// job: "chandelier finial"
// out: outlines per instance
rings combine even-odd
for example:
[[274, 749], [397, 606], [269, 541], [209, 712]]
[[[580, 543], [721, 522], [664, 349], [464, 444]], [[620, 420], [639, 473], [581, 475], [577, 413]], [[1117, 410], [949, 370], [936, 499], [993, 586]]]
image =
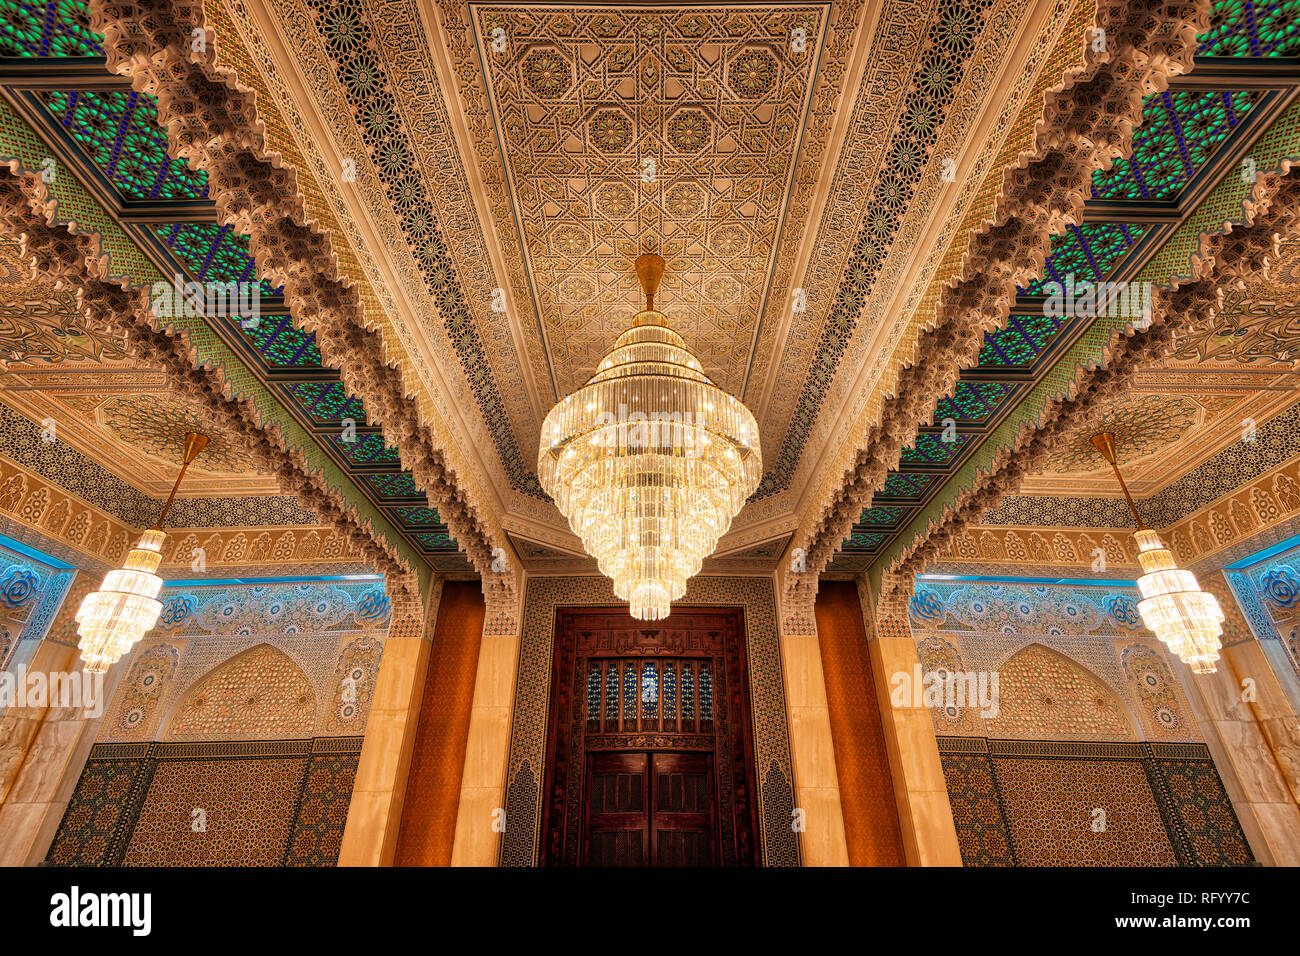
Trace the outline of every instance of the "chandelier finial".
[[646, 304], [645, 311], [654, 311], [654, 298], [665, 270], [665, 260], [657, 254], [649, 253], [638, 257], [635, 262], [636, 271], [646, 298]]

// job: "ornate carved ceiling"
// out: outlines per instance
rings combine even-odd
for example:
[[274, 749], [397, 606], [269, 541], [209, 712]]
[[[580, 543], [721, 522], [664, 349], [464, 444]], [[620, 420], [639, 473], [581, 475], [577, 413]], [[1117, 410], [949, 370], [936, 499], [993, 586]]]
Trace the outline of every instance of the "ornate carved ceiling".
[[258, 74], [286, 116], [296, 117], [295, 141], [357, 229], [345, 238], [375, 260], [396, 314], [416, 317], [406, 341], [413, 361], [465, 386], [461, 422], [499, 494], [506, 528], [539, 543], [571, 550], [575, 542], [533, 478], [539, 421], [555, 400], [582, 383], [638, 308], [631, 262], [641, 251], [658, 250], [670, 263], [661, 298], [669, 318], [718, 383], [744, 397], [760, 420], [767, 473], [762, 492], [742, 513], [725, 547], [739, 550], [791, 531], [804, 489], [851, 392], [832, 389], [839, 369], [869, 364], [874, 378], [888, 370], [906, 315], [889, 307], [900, 279], [916, 273], [915, 250], [950, 240], [942, 225], [968, 208], [1006, 133], [1005, 119], [1021, 109], [1074, 4], [1039, 5], [1020, 0], [896, 0], [890, 3], [646, 4], [556, 4], [281, 0], [223, 3], [225, 58]]

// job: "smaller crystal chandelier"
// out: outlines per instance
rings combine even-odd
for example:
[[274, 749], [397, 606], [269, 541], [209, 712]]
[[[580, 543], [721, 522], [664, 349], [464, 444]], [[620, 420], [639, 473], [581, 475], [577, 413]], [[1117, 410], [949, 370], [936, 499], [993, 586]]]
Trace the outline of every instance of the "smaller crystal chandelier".
[[163, 605], [156, 599], [164, 582], [154, 573], [161, 562], [161, 550], [166, 537], [162, 526], [187, 468], [208, 443], [208, 436], [197, 433], [188, 433], [180, 472], [155, 526], [143, 533], [138, 543], [129, 553], [123, 568], [108, 573], [97, 591], [86, 596], [75, 617], [78, 624], [79, 644], [84, 671], [103, 674], [157, 623]]
[[1101, 432], [1091, 437], [1091, 443], [1112, 467], [1136, 521], [1137, 529], [1134, 536], [1139, 548], [1138, 558], [1144, 573], [1137, 582], [1143, 598], [1137, 605], [1144, 624], [1172, 651], [1196, 673], [1214, 673], [1218, 659], [1224, 614], [1214, 595], [1202, 591], [1194, 573], [1178, 568], [1171, 552], [1161, 540], [1158, 534], [1143, 523], [1119, 470], [1113, 432]]

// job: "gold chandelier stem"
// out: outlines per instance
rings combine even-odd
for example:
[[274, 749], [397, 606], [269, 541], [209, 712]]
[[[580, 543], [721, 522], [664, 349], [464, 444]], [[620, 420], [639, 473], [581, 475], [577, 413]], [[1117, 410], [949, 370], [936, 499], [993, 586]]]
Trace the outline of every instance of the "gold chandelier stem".
[[1092, 436], [1090, 442], [1111, 466], [1136, 522], [1137, 530], [1149, 530], [1143, 521], [1118, 467], [1114, 437], [1113, 432], [1105, 431]]
[[163, 525], [181, 483], [189, 466], [209, 442], [208, 436], [200, 433], [187, 433], [182, 466], [162, 510], [158, 520], [151, 530], [163, 531]]

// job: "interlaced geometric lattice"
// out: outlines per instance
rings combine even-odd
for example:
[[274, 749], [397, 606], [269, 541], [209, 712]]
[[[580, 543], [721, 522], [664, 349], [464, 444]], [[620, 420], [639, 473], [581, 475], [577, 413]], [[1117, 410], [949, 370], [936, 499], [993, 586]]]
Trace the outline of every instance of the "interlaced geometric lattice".
[[85, 3], [74, 0], [49, 0], [45, 2], [24, 2], [20, 0], [0, 0], [0, 56], [31, 57], [83, 57], [103, 55], [100, 39], [90, 28]]
[[350, 418], [357, 426], [365, 424], [365, 413], [363, 404], [359, 399], [348, 396], [340, 382], [302, 382], [285, 385], [287, 391], [317, 424], [328, 425], [337, 425]]
[[879, 493], [879, 497], [890, 498], [921, 498], [936, 480], [944, 476], [933, 474], [891, 472], [888, 476], [884, 487]]
[[156, 99], [143, 93], [118, 91], [64, 92], [41, 93], [40, 99], [82, 149], [91, 161], [128, 200], [176, 199], [181, 200], [203, 199], [207, 194], [207, 173], [192, 172], [184, 162], [171, 159], [166, 152], [166, 138], [158, 123]]
[[381, 434], [356, 435], [352, 441], [346, 441], [344, 434], [327, 435], [327, 440], [337, 448], [351, 464], [367, 466], [399, 464], [399, 457], [397, 450], [386, 445]]
[[935, 423], [940, 426], [947, 418], [961, 425], [979, 425], [988, 421], [998, 408], [1018, 386], [1010, 382], [972, 382], [960, 381], [957, 386], [953, 396], [940, 399], [936, 406]]
[[374, 474], [362, 476], [364, 481], [381, 497], [388, 498], [419, 498], [423, 496], [416, 486], [410, 473], [406, 472], [388, 474]]
[[903, 450], [901, 454], [901, 462], [911, 464], [936, 465], [941, 466], [946, 465], [959, 455], [969, 442], [978, 437], [969, 433], [953, 434], [950, 440], [944, 440], [943, 435], [930, 432], [924, 432], [919, 434], [912, 446]]
[[[153, 227], [153, 231], [163, 242], [190, 270], [196, 280], [202, 282], [250, 282], [256, 279], [255, 264], [249, 252], [249, 241], [247, 237], [234, 234], [230, 226], [220, 226], [214, 223], [178, 223]], [[271, 287], [267, 281], [261, 281], [262, 295], [280, 295], [283, 289]]]
[[1102, 282], [1107, 279], [1120, 259], [1132, 248], [1147, 230], [1145, 225], [1087, 222], [1079, 226], [1067, 226], [1067, 232], [1053, 238], [1051, 254], [1046, 261], [1043, 280], [1036, 280], [1026, 289], [1017, 290], [1023, 295], [1044, 295], [1043, 284], [1050, 282], [1066, 286], [1068, 276], [1074, 284]]
[[910, 509], [900, 506], [874, 506], [868, 509], [864, 509], [857, 524], [869, 527], [891, 527], [897, 524], [902, 517], [908, 513]]
[[322, 359], [313, 334], [303, 332], [297, 329], [288, 315], [262, 316], [255, 324], [249, 319], [242, 317], [233, 317], [228, 320], [236, 327], [263, 359], [270, 369], [277, 370], [290, 368], [314, 370], [322, 367]]
[[1112, 200], [1127, 199], [1172, 200], [1193, 177], [1263, 95], [1261, 91], [1199, 91], [1173, 90], [1149, 96], [1145, 103], [1143, 124], [1136, 134], [1131, 159], [1117, 161], [1111, 170], [1093, 174], [1093, 198]]
[[398, 506], [390, 509], [391, 513], [397, 516], [402, 523], [409, 526], [436, 526], [442, 524], [437, 510], [426, 506], [412, 505], [410, 506]]
[[1272, 0], [1268, 2], [1252, 2], [1248, 0], [1214, 0], [1211, 28], [1201, 36], [1197, 55], [1227, 57], [1275, 57], [1300, 55], [1300, 0]]
[[987, 334], [985, 344], [980, 353], [979, 364], [980, 368], [1026, 368], [1033, 365], [1039, 355], [1056, 337], [1066, 322], [1062, 318], [1046, 316], [1011, 315], [1007, 327]]

